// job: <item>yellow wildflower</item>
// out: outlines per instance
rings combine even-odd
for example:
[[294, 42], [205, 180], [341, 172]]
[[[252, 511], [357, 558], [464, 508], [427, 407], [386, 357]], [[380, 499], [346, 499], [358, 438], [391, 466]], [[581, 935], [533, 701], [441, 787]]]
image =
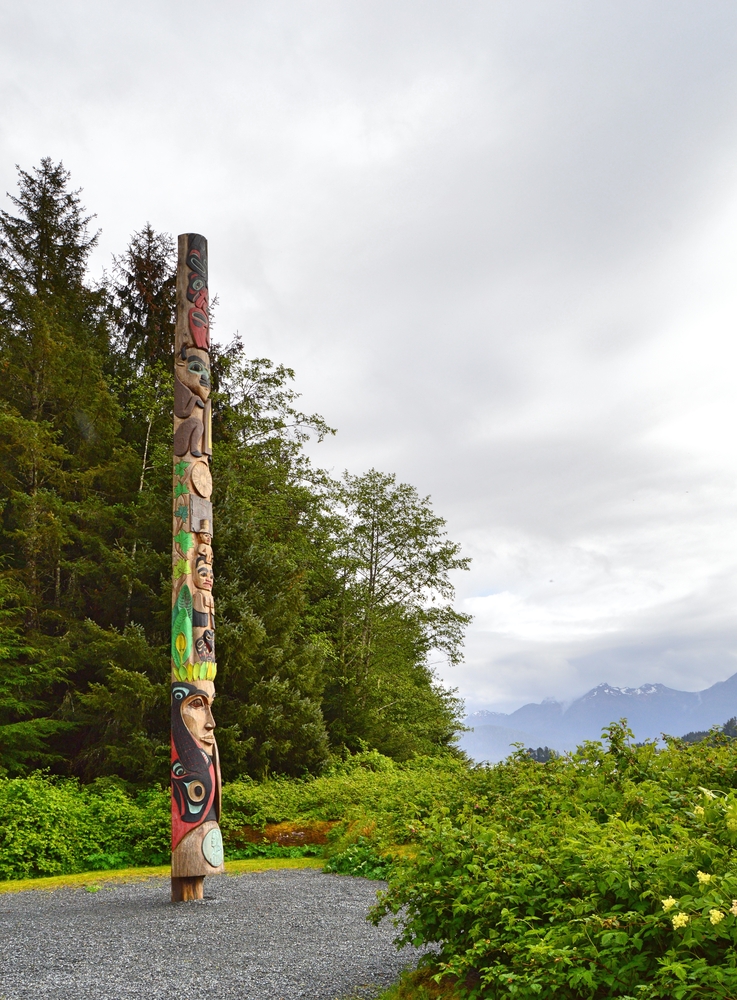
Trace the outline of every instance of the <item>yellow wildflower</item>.
[[712, 909], [709, 911], [710, 917], [710, 921], [712, 925], [716, 925], [724, 919], [724, 913], [717, 909]]
[[704, 884], [710, 882], [713, 876], [711, 874], [705, 873], [701, 871], [697, 871], [697, 878], [700, 884]]
[[672, 924], [674, 929], [678, 929], [687, 925], [689, 919], [687, 915], [683, 913], [679, 913], [674, 915], [672, 919]]
[[737, 832], [737, 804], [732, 803], [727, 807], [725, 815], [727, 830], [731, 833]]
[[732, 906], [730, 907], [730, 911], [733, 915], [737, 916], [737, 899], [732, 900]]
[[703, 818], [705, 814], [704, 806], [699, 805], [695, 805], [693, 812], [697, 818]]
[[677, 900], [671, 896], [666, 899], [662, 900], [663, 911], [667, 912], [675, 906], [677, 905]]

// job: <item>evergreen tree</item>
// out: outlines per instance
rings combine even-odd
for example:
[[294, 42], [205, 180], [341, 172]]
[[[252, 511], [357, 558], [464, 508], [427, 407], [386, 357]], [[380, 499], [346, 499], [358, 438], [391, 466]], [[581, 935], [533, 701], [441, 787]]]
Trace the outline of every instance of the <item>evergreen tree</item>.
[[110, 530], [100, 532], [102, 499], [113, 469], [118, 420], [118, 405], [104, 377], [108, 343], [104, 292], [89, 288], [84, 281], [86, 260], [98, 237], [87, 233], [88, 222], [76, 192], [68, 190], [69, 174], [46, 158], [30, 173], [19, 171], [19, 196], [11, 199], [19, 214], [0, 213], [0, 350], [3, 372], [0, 388], [0, 497], [4, 527], [0, 544], [7, 609], [26, 635], [22, 657], [5, 662], [5, 678], [13, 665], [37, 677], [31, 687], [46, 694], [42, 705], [24, 682], [14, 687], [23, 697], [5, 701], [4, 725], [24, 725], [27, 763], [47, 761], [53, 749], [40, 744], [69, 727], [60, 716], [69, 679], [76, 669], [66, 639], [84, 618], [111, 606], [109, 580], [101, 570], [106, 548], [115, 543]]
[[290, 385], [294, 372], [263, 359], [248, 362], [238, 341], [215, 362], [219, 391], [216, 395], [214, 470], [217, 485], [215, 547], [218, 621], [218, 712], [225, 777], [244, 770], [257, 775], [320, 770], [329, 757], [328, 738], [321, 710], [326, 644], [319, 632], [320, 572], [324, 490], [320, 489], [321, 475], [315, 474], [302, 455], [302, 445], [310, 433], [320, 438], [331, 430], [318, 415], [305, 415], [296, 408], [297, 395]]
[[134, 234], [125, 253], [113, 258], [113, 273], [115, 281], [112, 289], [118, 309], [118, 328], [123, 350], [137, 368], [149, 368], [158, 361], [171, 368], [173, 361], [176, 290], [176, 251], [173, 238], [168, 234], [156, 233], [148, 222], [142, 229]]
[[470, 619], [452, 608], [453, 589], [449, 573], [468, 568], [469, 560], [460, 556], [460, 546], [447, 540], [444, 520], [433, 513], [429, 498], [420, 498], [414, 487], [396, 482], [395, 476], [371, 470], [362, 476], [345, 474], [335, 493], [342, 517], [335, 545], [341, 588], [335, 619], [335, 662], [326, 696], [325, 712], [333, 742], [356, 750], [362, 741], [398, 759], [451, 746], [454, 734], [460, 727], [461, 702], [437, 682], [427, 659], [434, 652], [445, 655], [451, 664], [461, 659], [464, 629]]

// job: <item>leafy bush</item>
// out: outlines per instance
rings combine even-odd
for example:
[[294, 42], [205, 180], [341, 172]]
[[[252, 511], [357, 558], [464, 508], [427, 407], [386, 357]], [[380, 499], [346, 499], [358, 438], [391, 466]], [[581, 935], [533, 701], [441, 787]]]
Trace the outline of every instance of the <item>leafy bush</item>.
[[0, 831], [0, 879], [21, 878], [125, 867], [131, 865], [157, 865], [167, 862], [170, 852], [169, 791], [155, 788], [132, 797], [114, 781], [103, 779], [84, 787], [74, 780], [52, 780], [40, 773], [29, 777], [0, 780], [0, 811], [3, 821]]
[[269, 858], [285, 858], [322, 857], [325, 849], [320, 845], [307, 844], [301, 845], [285, 845], [267, 842], [249, 844], [236, 848], [227, 848], [227, 860], [239, 860], [264, 857]]
[[342, 850], [361, 837], [381, 848], [411, 842], [422, 820], [428, 817], [438, 803], [458, 811], [467, 795], [470, 772], [468, 765], [451, 756], [416, 759], [399, 764], [373, 750], [352, 756], [334, 765], [326, 774], [314, 779], [276, 778], [261, 782], [243, 779], [226, 784], [223, 789], [223, 829], [226, 840], [237, 837], [238, 830], [245, 826], [263, 828], [266, 824], [288, 821], [331, 821], [337, 824], [330, 836], [331, 853]]
[[610, 726], [605, 743], [588, 742], [574, 755], [539, 764], [523, 750], [495, 768], [474, 770], [467, 785], [470, 794], [460, 810], [437, 808], [419, 833], [419, 853], [392, 866], [389, 889], [372, 915], [375, 922], [388, 912], [398, 914], [402, 943], [437, 944], [440, 952], [433, 957], [439, 976], [451, 975], [464, 996], [491, 998], [639, 998], [734, 997], [737, 993], [737, 791], [737, 750], [729, 739], [690, 746], [673, 739], [662, 752], [652, 744], [635, 747], [624, 725]]
[[393, 984], [385, 991], [380, 994], [377, 1000], [461, 1000], [456, 984], [447, 975], [439, 983], [429, 967], [425, 966], [415, 969], [409, 968], [402, 973], [398, 981]]
[[387, 879], [391, 868], [391, 861], [386, 857], [379, 855], [369, 842], [363, 836], [356, 843], [349, 845], [346, 849], [331, 856], [326, 863], [324, 870], [331, 873], [356, 876], [371, 879]]
[[[409, 842], [423, 819], [429, 816], [437, 802], [452, 803], [456, 811], [462, 806], [469, 774], [468, 768], [452, 757], [398, 764], [372, 750], [339, 763], [325, 776], [315, 779], [272, 779], [259, 783], [246, 779], [223, 785], [223, 828], [227, 858], [324, 856], [326, 847], [315, 844], [288, 845], [265, 842], [247, 843], [239, 834], [244, 827], [263, 829], [266, 823], [324, 821], [334, 822], [326, 853], [342, 855], [356, 842], [371, 846], [371, 860], [386, 846]], [[131, 795], [116, 779], [99, 779], [86, 787], [71, 779], [57, 779], [38, 773], [25, 778], [0, 779], [0, 879], [32, 877], [166, 863], [170, 854], [170, 792], [159, 787]], [[355, 855], [355, 874], [368, 857]], [[373, 859], [366, 870], [378, 870]]]

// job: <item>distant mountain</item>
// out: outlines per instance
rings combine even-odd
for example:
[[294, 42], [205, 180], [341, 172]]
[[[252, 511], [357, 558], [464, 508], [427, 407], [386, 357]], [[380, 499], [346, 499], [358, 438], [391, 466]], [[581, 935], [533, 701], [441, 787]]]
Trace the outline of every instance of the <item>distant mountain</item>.
[[565, 708], [561, 703], [548, 699], [540, 703], [530, 703], [512, 713], [478, 712], [468, 717], [465, 723], [473, 729], [461, 736], [460, 745], [474, 760], [499, 761], [512, 752], [511, 743], [521, 742], [530, 747], [548, 746], [559, 751], [572, 749], [586, 739], [598, 739], [604, 726], [625, 716], [638, 741], [658, 737], [664, 732], [673, 735], [705, 730], [737, 715], [737, 674], [700, 692], [683, 692], [658, 684], [647, 684], [637, 688], [621, 688], [602, 683]]

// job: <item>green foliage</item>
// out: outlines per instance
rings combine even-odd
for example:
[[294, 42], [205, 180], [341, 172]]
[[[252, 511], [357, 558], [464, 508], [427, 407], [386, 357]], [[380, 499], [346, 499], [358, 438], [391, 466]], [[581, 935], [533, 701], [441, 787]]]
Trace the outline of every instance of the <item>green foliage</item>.
[[[261, 782], [244, 780], [223, 785], [223, 827], [227, 858], [334, 856], [335, 871], [375, 878], [385, 877], [387, 847], [409, 842], [437, 803], [451, 803], [456, 810], [461, 807], [470, 771], [452, 757], [398, 764], [372, 750], [335, 766], [327, 775], [313, 779], [271, 779]], [[133, 791], [115, 778], [100, 778], [89, 784], [36, 773], [24, 778], [0, 779], [0, 809], [4, 818], [0, 833], [0, 880], [165, 863], [170, 853], [170, 790], [154, 786], [145, 791]], [[324, 819], [336, 823], [327, 845], [283, 845], [265, 841], [245, 843], [239, 834], [246, 825], [250, 831], [273, 822], [305, 822]]]
[[325, 851], [323, 846], [310, 844], [300, 845], [282, 845], [265, 841], [260, 843], [252, 843], [238, 848], [228, 847], [227, 854], [228, 860], [244, 860], [261, 857], [268, 858], [289, 858], [312, 857], [322, 857]]
[[391, 861], [387, 858], [378, 854], [366, 838], [362, 837], [355, 843], [350, 845], [343, 850], [332, 855], [327, 861], [324, 868], [325, 872], [379, 880], [383, 880], [387, 878], [391, 869]]
[[471, 771], [462, 808], [436, 808], [419, 835], [419, 851], [411, 860], [395, 862], [389, 888], [373, 919], [389, 912], [400, 914], [401, 941], [419, 944], [436, 943], [441, 950], [434, 960], [441, 975], [456, 976], [463, 995], [493, 998], [669, 998], [733, 996], [737, 988], [737, 864], [733, 850], [737, 839], [737, 757], [730, 739], [689, 746], [675, 739], [661, 752], [652, 744], [633, 746], [625, 725], [611, 725], [605, 743], [586, 743], [576, 754], [539, 764], [523, 750], [498, 767]]
[[317, 820], [337, 823], [331, 835], [331, 851], [341, 851], [362, 837], [380, 852], [392, 846], [411, 843], [422, 822], [429, 817], [438, 803], [458, 809], [465, 798], [469, 772], [468, 766], [451, 756], [413, 759], [400, 764], [373, 750], [352, 756], [332, 766], [324, 774], [312, 779], [294, 779], [278, 778], [260, 782], [240, 780], [226, 784], [223, 789], [223, 829], [227, 839], [244, 826], [261, 827], [268, 823]]
[[429, 498], [421, 498], [413, 487], [372, 469], [362, 476], [346, 474], [333, 491], [337, 502], [335, 522], [335, 563], [341, 585], [336, 597], [333, 644], [335, 665], [326, 688], [325, 711], [333, 741], [355, 751], [363, 741], [398, 760], [432, 751], [432, 746], [450, 746], [460, 725], [461, 703], [436, 683], [427, 659], [434, 650], [453, 663], [461, 659], [463, 632], [470, 618], [454, 610], [450, 602], [454, 593], [449, 574], [455, 570], [468, 568], [469, 560], [459, 557], [460, 547], [446, 539], [445, 521], [433, 512]]
[[170, 833], [169, 827], [170, 791], [157, 788], [131, 796], [117, 783], [102, 779], [86, 787], [71, 779], [51, 781], [38, 773], [26, 778], [0, 780], [0, 809], [4, 818], [0, 833], [0, 879], [22, 878], [117, 868], [133, 865], [156, 865], [165, 863], [170, 854]]
[[[63, 166], [45, 158], [36, 170], [19, 172], [19, 193], [0, 217], [0, 636], [0, 774], [21, 775], [40, 767], [87, 780], [116, 775], [140, 787], [168, 780], [168, 687], [171, 657], [181, 670], [192, 644], [190, 608], [183, 598], [171, 611], [172, 369], [176, 262], [174, 240], [145, 226], [113, 262], [111, 277], [93, 287], [85, 270], [97, 237]], [[212, 350], [215, 598], [217, 603], [218, 733], [224, 777], [316, 774], [346, 748], [375, 747], [397, 759], [446, 752], [459, 725], [460, 703], [434, 679], [429, 663], [436, 649], [456, 662], [466, 619], [452, 611], [447, 571], [467, 565], [444, 535], [443, 522], [411, 487], [375, 472], [335, 483], [305, 458], [304, 442], [334, 433], [319, 415], [300, 412], [291, 369], [264, 359], [249, 360], [238, 340]], [[174, 485], [176, 497], [187, 495], [183, 461]], [[181, 530], [176, 539], [180, 555], [192, 547], [192, 536]]]
[[135, 366], [150, 368], [159, 360], [171, 368], [174, 343], [174, 324], [172, 320], [175, 308], [176, 285], [175, 278], [176, 252], [173, 239], [167, 234], [157, 234], [148, 222], [142, 230], [134, 234], [126, 250], [122, 255], [114, 257], [113, 272], [115, 281], [113, 292], [121, 347]]
[[721, 726], [716, 726], [707, 731], [692, 731], [680, 737], [684, 742], [691, 743], [699, 742], [708, 738], [723, 735], [733, 738], [737, 737], [737, 717], [732, 717]]
[[57, 663], [51, 670], [47, 662], [44, 669], [39, 663], [39, 651], [30, 644], [23, 635], [24, 619], [29, 609], [23, 603], [25, 595], [23, 588], [9, 577], [0, 576], [0, 775], [23, 772], [29, 760], [50, 763], [59, 758], [48, 750], [47, 741], [68, 727], [62, 720], [45, 718], [43, 714], [45, 698], [58, 680], [64, 677], [63, 666]]
[[401, 975], [399, 980], [378, 996], [376, 1000], [460, 1000], [460, 995], [456, 987], [449, 977], [445, 977], [440, 983], [436, 981], [430, 968], [425, 965], [415, 969], [406, 969]]

